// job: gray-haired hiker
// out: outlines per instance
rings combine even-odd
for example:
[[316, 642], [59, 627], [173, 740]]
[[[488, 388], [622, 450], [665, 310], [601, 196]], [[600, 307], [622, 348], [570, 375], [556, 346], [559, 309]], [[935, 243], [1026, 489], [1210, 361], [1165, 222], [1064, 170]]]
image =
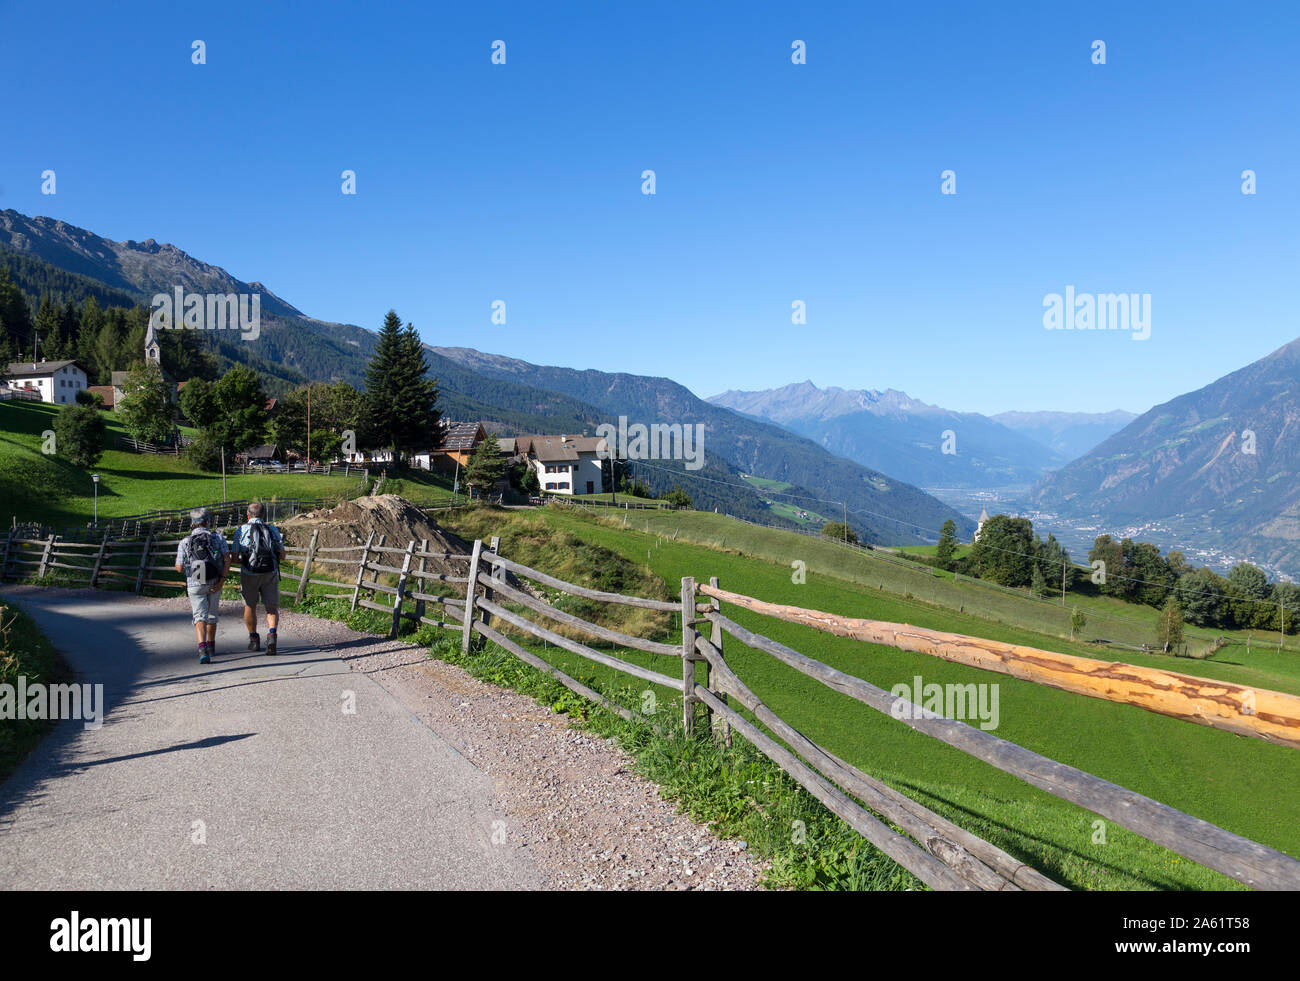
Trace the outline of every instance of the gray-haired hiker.
[[198, 646], [200, 664], [209, 664], [214, 651], [221, 591], [229, 572], [231, 557], [228, 546], [221, 535], [209, 529], [209, 515], [206, 509], [198, 508], [190, 512], [192, 532], [178, 545], [175, 569], [186, 576], [187, 593], [190, 601]]
[[257, 630], [257, 606], [259, 597], [266, 611], [267, 633], [266, 654], [276, 654], [279, 598], [279, 565], [286, 555], [280, 531], [263, 521], [263, 506], [259, 501], [248, 505], [247, 522], [236, 532], [234, 548], [241, 560], [241, 575], [240, 586], [245, 605], [244, 622], [249, 634], [248, 651], [261, 650], [260, 638]]

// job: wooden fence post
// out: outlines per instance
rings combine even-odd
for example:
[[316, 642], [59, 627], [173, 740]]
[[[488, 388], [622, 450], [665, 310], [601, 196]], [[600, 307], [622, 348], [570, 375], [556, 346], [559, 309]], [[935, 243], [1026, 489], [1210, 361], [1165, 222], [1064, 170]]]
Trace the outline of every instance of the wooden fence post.
[[[383, 550], [386, 544], [386, 534], [380, 534], [375, 544], [376, 556], [376, 563], [381, 565], [384, 564], [384, 554]], [[379, 584], [381, 573], [377, 570], [373, 570], [372, 584]]]
[[93, 588], [97, 586], [98, 575], [107, 551], [109, 536], [107, 528], [103, 535], [91, 575], [89, 585]]
[[[498, 565], [493, 565], [490, 575], [493, 580], [502, 580], [505, 574], [504, 568]], [[499, 536], [492, 536], [489, 543], [488, 550], [494, 556], [498, 554], [499, 544], [500, 541]], [[485, 587], [484, 594], [484, 598], [490, 601], [495, 601], [495, 595], [494, 590], [490, 587]], [[484, 613], [482, 621], [486, 624], [488, 621], [488, 614]]]
[[309, 543], [300, 579], [295, 593], [294, 602], [295, 607], [299, 606], [304, 596], [306, 586], [308, 582], [309, 571], [316, 550], [319, 533], [319, 528], [313, 530]]
[[400, 631], [400, 622], [405, 594], [406, 584], [415, 549], [415, 541], [410, 539], [398, 579], [396, 595], [394, 596], [392, 626], [390, 632], [389, 639], [397, 639]]
[[[725, 716], [718, 713], [713, 717], [713, 729], [715, 737], [720, 736], [726, 747], [730, 749], [732, 745], [731, 728]], [[717, 650], [720, 658], [722, 657], [724, 638], [724, 632], [720, 624], [714, 622], [711, 627], [710, 642]], [[705, 687], [712, 689], [712, 670], [710, 662], [706, 661], [706, 678]], [[720, 612], [720, 601], [715, 597], [710, 597], [710, 604], [713, 612]], [[718, 576], [710, 577], [709, 585], [715, 589], [719, 587]], [[729, 704], [729, 698], [724, 692], [717, 696], [723, 704]]]
[[150, 550], [153, 538], [153, 532], [149, 532], [146, 537], [144, 545], [134, 591], [138, 593], [142, 592], [143, 582], [147, 569]]
[[[425, 539], [421, 541], [419, 572], [426, 572], [426, 556], [429, 551], [429, 540]], [[426, 600], [416, 598], [416, 612], [417, 622], [426, 615]], [[427, 580], [420, 575], [417, 579], [417, 587], [415, 592], [420, 593], [426, 592], [425, 584]]]
[[462, 653], [467, 655], [470, 646], [474, 613], [475, 588], [479, 565], [482, 546], [482, 539], [476, 539], [473, 544], [469, 568], [463, 627]]
[[682, 675], [684, 684], [683, 701], [683, 720], [685, 737], [690, 738], [694, 731], [694, 709], [698, 700], [693, 691], [696, 682], [695, 657], [695, 647], [696, 633], [694, 627], [696, 591], [694, 577], [682, 577], [681, 584], [682, 645]]
[[56, 535], [52, 534], [48, 536], [43, 549], [38, 572], [38, 578], [44, 578]]
[[351, 601], [350, 609], [354, 611], [356, 609], [371, 544], [374, 538], [374, 532], [372, 529], [369, 534], [360, 558], [354, 591]]

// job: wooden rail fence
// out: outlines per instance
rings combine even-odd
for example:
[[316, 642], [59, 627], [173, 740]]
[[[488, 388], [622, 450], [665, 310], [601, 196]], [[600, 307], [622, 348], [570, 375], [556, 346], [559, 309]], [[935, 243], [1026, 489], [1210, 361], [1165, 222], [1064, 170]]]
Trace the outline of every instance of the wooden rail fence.
[[[321, 548], [316, 532], [305, 547], [289, 548], [280, 592], [301, 604], [311, 584], [336, 591], [322, 595], [391, 616], [389, 636], [398, 637], [403, 621], [456, 631], [466, 652], [476, 634], [629, 722], [644, 718], [557, 668], [523, 643], [527, 636], [619, 672], [681, 694], [683, 731], [692, 738], [701, 708], [714, 737], [729, 742], [738, 733], [859, 834], [934, 889], [1050, 891], [1064, 888], [1030, 866], [831, 753], [772, 711], [739, 676], [724, 656], [728, 636], [893, 719], [1058, 797], [1126, 827], [1142, 837], [1254, 888], [1300, 890], [1300, 860], [959, 721], [932, 712], [749, 629], [722, 613], [723, 604], [857, 640], [896, 647], [1290, 746], [1299, 746], [1300, 698], [1256, 689], [1248, 701], [1239, 686], [901, 625], [856, 619], [764, 601], [684, 577], [677, 601], [631, 596], [578, 586], [499, 554], [499, 540], [475, 541], [470, 553], [430, 552], [428, 541], [390, 544], [372, 532], [363, 544]], [[89, 586], [183, 587], [173, 565], [178, 536], [152, 532], [140, 537], [74, 541], [18, 537], [11, 531], [0, 555], [0, 579], [57, 578]], [[680, 615], [680, 636], [669, 640], [634, 636], [579, 617], [546, 601], [528, 583], [592, 601]], [[681, 661], [670, 670], [635, 663], [620, 655], [627, 649]], [[442, 568], [464, 569], [464, 575], [427, 568], [435, 559]], [[568, 635], [575, 631], [592, 639], [584, 643]]]
[[[97, 541], [105, 535], [114, 538], [138, 537], [148, 532], [163, 534], [188, 531], [190, 508], [156, 510], [139, 514], [104, 519], [99, 525], [80, 528], [57, 528], [35, 523], [15, 523], [8, 533], [18, 538], [43, 540], [51, 535], [66, 541]], [[332, 505], [331, 499], [310, 499], [284, 498], [261, 500], [268, 521], [282, 520], [300, 512]], [[211, 528], [218, 530], [242, 524], [252, 498], [204, 504], [211, 517]]]

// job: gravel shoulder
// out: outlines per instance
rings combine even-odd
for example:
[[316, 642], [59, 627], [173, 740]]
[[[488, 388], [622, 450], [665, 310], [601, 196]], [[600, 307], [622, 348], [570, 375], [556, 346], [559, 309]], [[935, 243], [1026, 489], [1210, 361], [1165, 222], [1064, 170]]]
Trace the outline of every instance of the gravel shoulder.
[[513, 846], [528, 850], [555, 889], [750, 890], [763, 888], [759, 881], [763, 866], [748, 853], [743, 842], [724, 839], [680, 813], [659, 795], [656, 786], [636, 773], [635, 760], [612, 741], [585, 732], [526, 696], [479, 681], [457, 666], [427, 658], [425, 650], [402, 641], [380, 641], [347, 654], [349, 666], [374, 678], [420, 718], [495, 781], [500, 810], [508, 816], [505, 832]]
[[[480, 682], [459, 667], [430, 659], [422, 647], [358, 633], [339, 623], [284, 611], [278, 657], [246, 653], [239, 602], [222, 602], [217, 658], [211, 668], [198, 667], [185, 597], [158, 599], [92, 590], [9, 587], [3, 593], [31, 613], [84, 681], [105, 683], [109, 715], [99, 731], [63, 722], [0, 790], [0, 866], [18, 870], [0, 883], [3, 888], [447, 888], [757, 890], [762, 869], [744, 848], [679, 815], [616, 744], [580, 730], [527, 697]], [[191, 827], [200, 816], [209, 830], [207, 848], [192, 848]], [[350, 720], [338, 710], [343, 690], [355, 691], [359, 713]], [[44, 855], [39, 876], [26, 876], [22, 855]]]

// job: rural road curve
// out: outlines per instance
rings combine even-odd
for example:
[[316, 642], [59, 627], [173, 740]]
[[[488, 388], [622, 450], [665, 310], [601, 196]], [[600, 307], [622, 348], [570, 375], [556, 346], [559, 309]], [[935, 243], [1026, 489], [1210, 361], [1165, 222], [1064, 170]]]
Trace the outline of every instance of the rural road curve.
[[[0, 888], [17, 889], [394, 889], [542, 888], [545, 878], [526, 851], [493, 844], [496, 797], [491, 779], [371, 678], [350, 669], [341, 656], [367, 639], [318, 643], [288, 634], [277, 657], [245, 651], [247, 636], [232, 603], [223, 603], [215, 663], [200, 667], [191, 627], [180, 602], [138, 601], [122, 596], [12, 587], [4, 595], [28, 612], [76, 670], [79, 682], [105, 685], [104, 726], [89, 731], [78, 721], [64, 721], [0, 789]], [[343, 712], [346, 692], [355, 693], [355, 715]]]

